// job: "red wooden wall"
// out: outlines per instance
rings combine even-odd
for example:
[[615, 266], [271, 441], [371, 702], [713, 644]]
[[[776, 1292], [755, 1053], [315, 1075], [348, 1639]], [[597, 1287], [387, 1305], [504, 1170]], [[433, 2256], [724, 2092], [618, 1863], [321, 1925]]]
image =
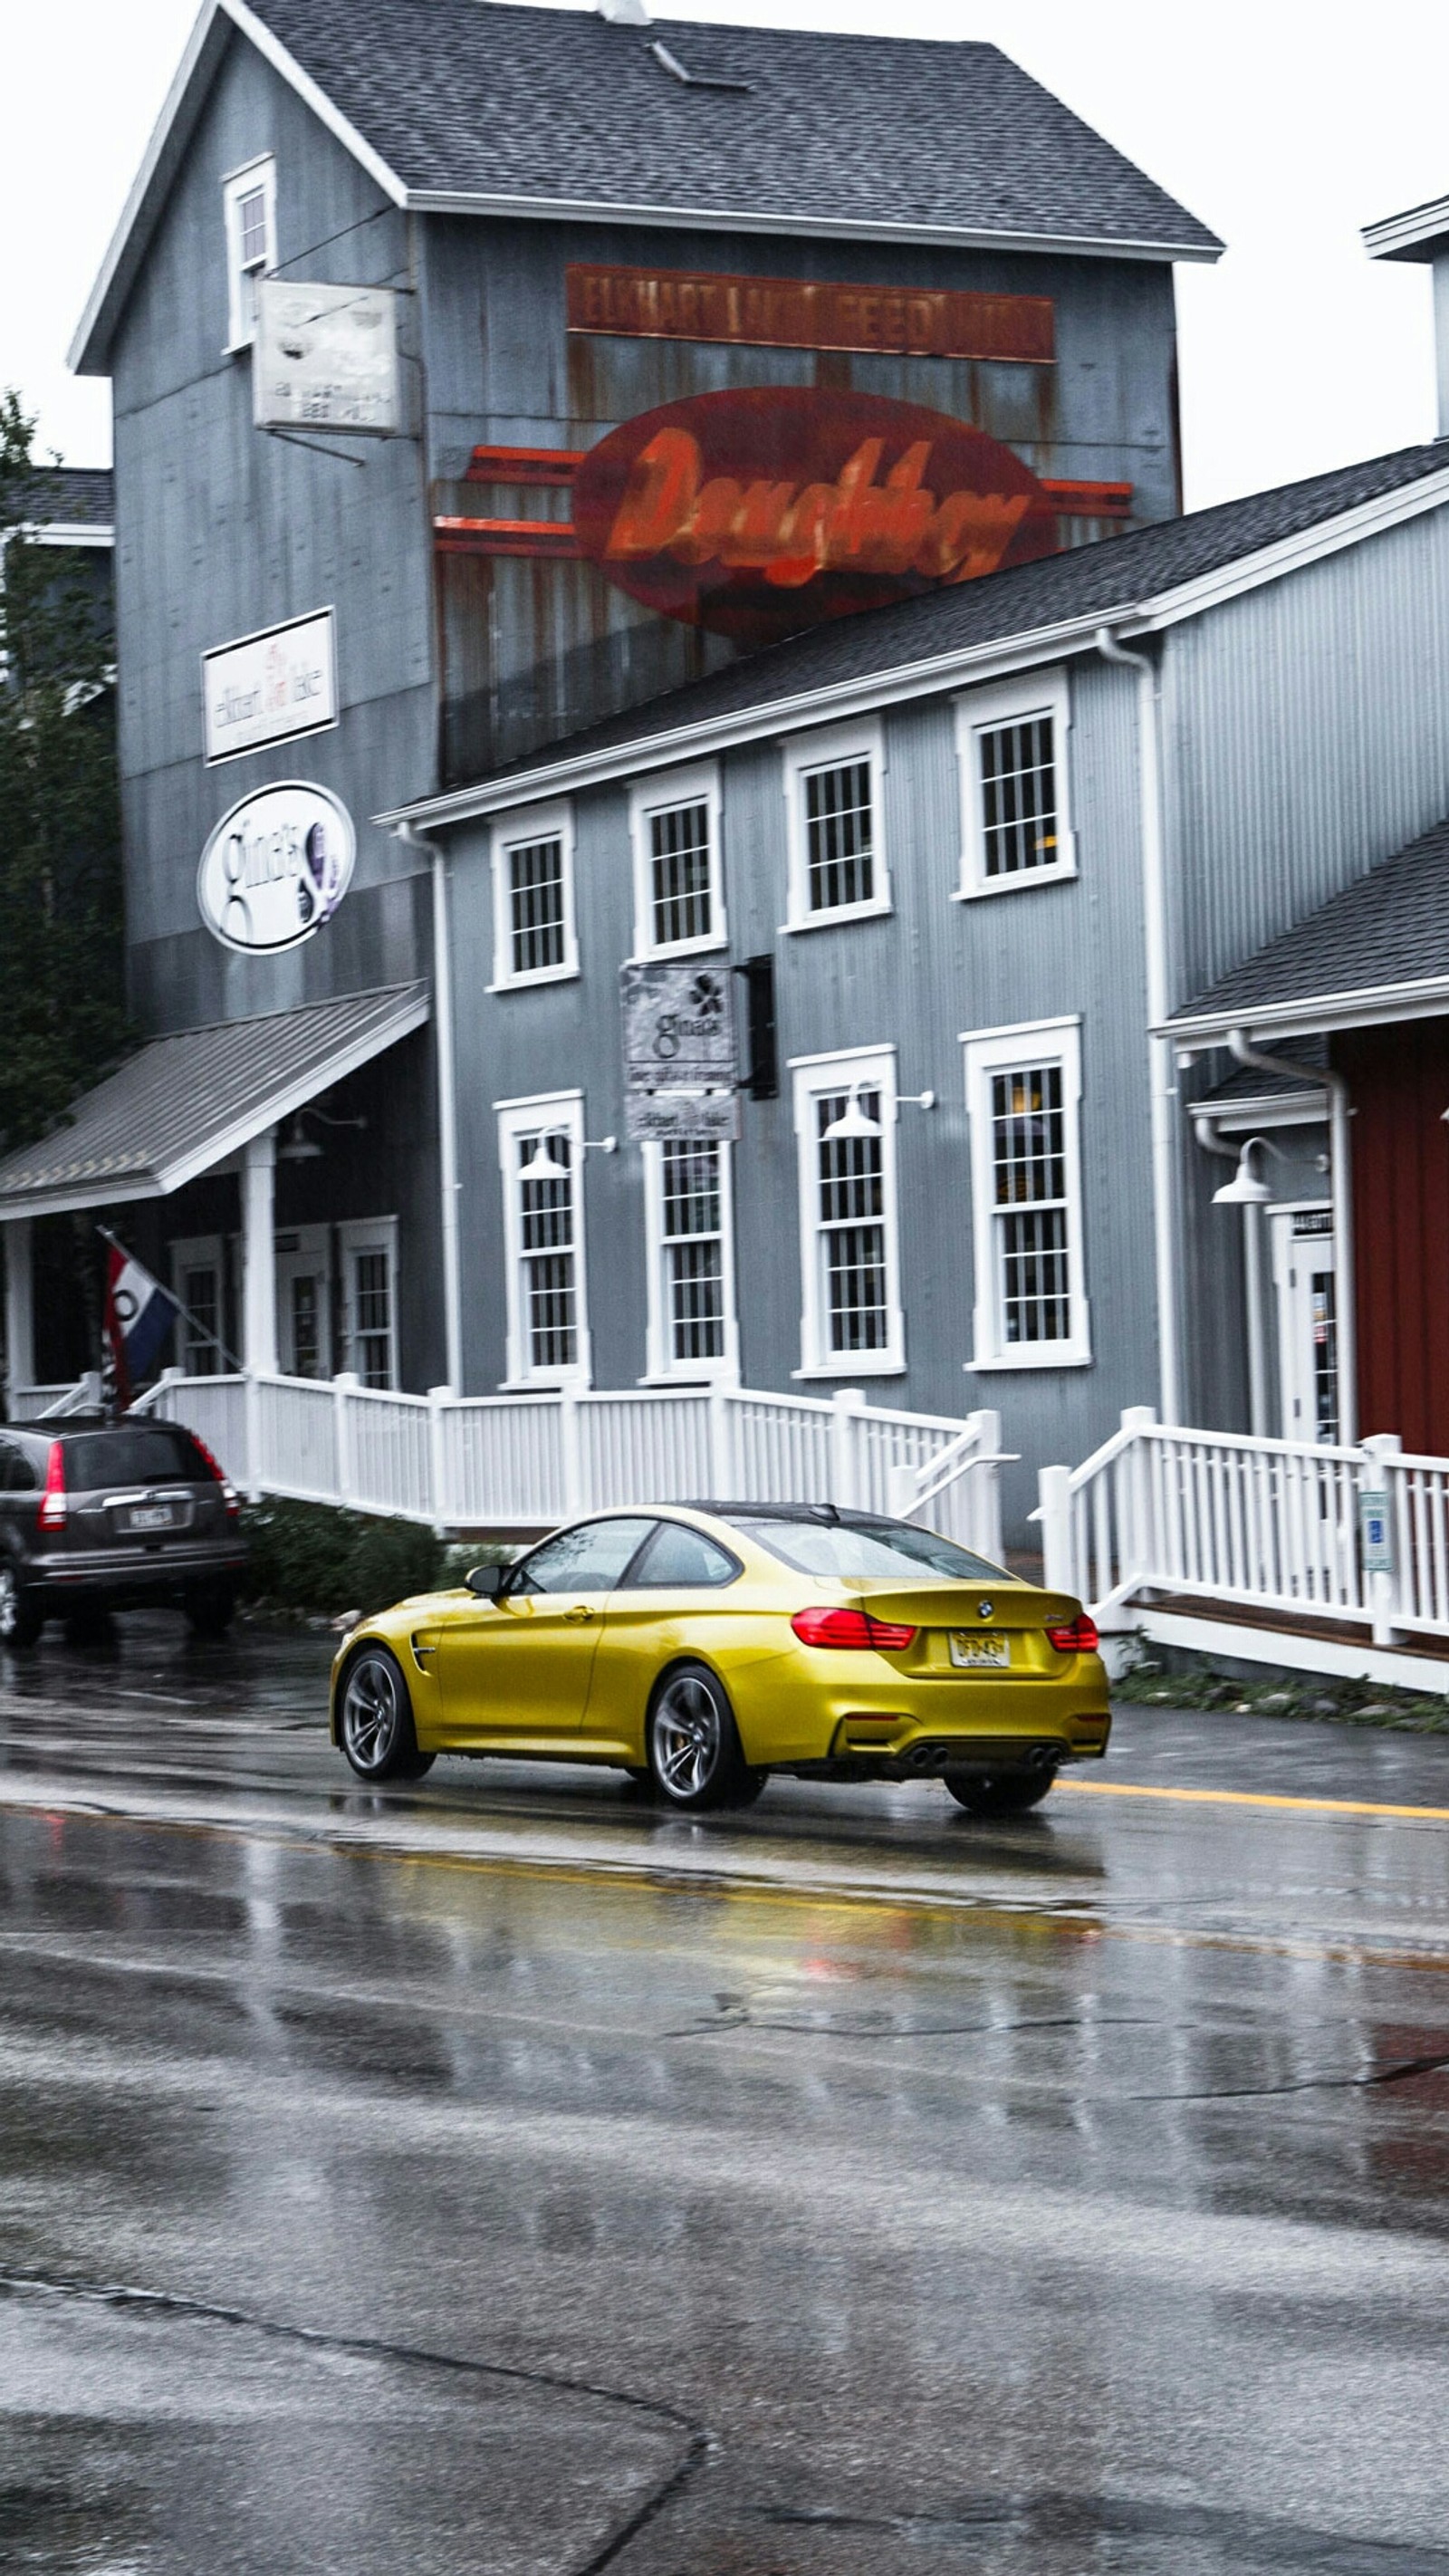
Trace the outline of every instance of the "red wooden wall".
[[1332, 1061], [1349, 1079], [1351, 1105], [1360, 1433], [1398, 1432], [1408, 1450], [1449, 1456], [1449, 1124], [1449, 1019], [1430, 1020], [1351, 1032], [1333, 1041]]

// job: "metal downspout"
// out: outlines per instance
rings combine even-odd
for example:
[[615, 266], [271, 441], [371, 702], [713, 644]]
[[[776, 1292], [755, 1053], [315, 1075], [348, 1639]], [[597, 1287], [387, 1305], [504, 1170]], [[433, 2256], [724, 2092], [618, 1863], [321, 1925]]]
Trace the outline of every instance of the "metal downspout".
[[1339, 1444], [1351, 1448], [1358, 1443], [1356, 1320], [1353, 1267], [1352, 1192], [1349, 1121], [1351, 1110], [1347, 1078], [1327, 1067], [1311, 1067], [1254, 1047], [1241, 1027], [1228, 1031], [1228, 1049], [1240, 1065], [1327, 1089], [1330, 1105], [1330, 1173], [1334, 1228]]
[[441, 1214], [446, 1382], [456, 1393], [462, 1393], [461, 1286], [459, 1239], [456, 1086], [451, 962], [447, 889], [447, 859], [440, 845], [419, 833], [405, 820], [394, 827], [396, 837], [407, 847], [428, 858], [431, 866]]
[[[1133, 669], [1138, 675], [1143, 918], [1149, 1029], [1160, 1028], [1169, 1015], [1159, 677], [1153, 660], [1122, 645], [1108, 626], [1096, 630], [1095, 647], [1106, 661]], [[1176, 1086], [1172, 1044], [1168, 1038], [1149, 1035], [1150, 1120], [1154, 1246], [1159, 1357], [1159, 1412], [1165, 1424], [1181, 1419], [1180, 1350], [1176, 1248]]]

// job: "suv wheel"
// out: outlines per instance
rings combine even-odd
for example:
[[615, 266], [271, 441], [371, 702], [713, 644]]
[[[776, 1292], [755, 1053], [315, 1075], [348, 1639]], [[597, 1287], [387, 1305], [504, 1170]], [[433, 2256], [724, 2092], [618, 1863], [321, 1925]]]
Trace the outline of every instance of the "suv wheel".
[[32, 1647], [39, 1637], [45, 1616], [24, 1584], [13, 1562], [0, 1560], [0, 1646], [18, 1650]]
[[765, 1785], [766, 1773], [745, 1763], [732, 1712], [722, 1685], [704, 1664], [690, 1663], [674, 1667], [659, 1684], [648, 1716], [647, 1739], [651, 1773], [665, 1801], [676, 1809], [694, 1811], [751, 1805]]
[[347, 1669], [343, 1685], [338, 1731], [342, 1750], [356, 1775], [367, 1782], [420, 1779], [432, 1766], [435, 1756], [418, 1748], [406, 1682], [395, 1657], [382, 1645], [364, 1646]]

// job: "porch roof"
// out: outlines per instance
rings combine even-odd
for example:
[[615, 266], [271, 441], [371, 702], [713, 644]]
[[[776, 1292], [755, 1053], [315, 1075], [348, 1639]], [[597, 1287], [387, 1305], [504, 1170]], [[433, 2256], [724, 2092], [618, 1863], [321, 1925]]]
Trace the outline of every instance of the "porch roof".
[[1449, 822], [1447, 818], [1272, 940], [1163, 1024], [1165, 1033], [1191, 1048], [1222, 1043], [1233, 1027], [1260, 1038], [1274, 1038], [1449, 1013]]
[[306, 1005], [293, 1010], [186, 1030], [153, 1039], [108, 1079], [76, 1100], [66, 1126], [0, 1160], [0, 1219], [28, 1217], [169, 1194], [216, 1165], [424, 1023], [430, 1014], [429, 987], [416, 982]]

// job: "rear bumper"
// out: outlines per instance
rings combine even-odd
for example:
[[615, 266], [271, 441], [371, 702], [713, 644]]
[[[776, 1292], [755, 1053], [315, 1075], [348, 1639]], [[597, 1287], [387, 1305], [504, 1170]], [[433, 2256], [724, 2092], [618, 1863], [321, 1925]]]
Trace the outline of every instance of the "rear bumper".
[[104, 1601], [113, 1606], [141, 1606], [150, 1601], [176, 1599], [190, 1584], [234, 1580], [244, 1569], [248, 1558], [244, 1543], [207, 1541], [150, 1552], [101, 1550], [34, 1558], [23, 1570], [23, 1584], [40, 1606], [47, 1608]]

